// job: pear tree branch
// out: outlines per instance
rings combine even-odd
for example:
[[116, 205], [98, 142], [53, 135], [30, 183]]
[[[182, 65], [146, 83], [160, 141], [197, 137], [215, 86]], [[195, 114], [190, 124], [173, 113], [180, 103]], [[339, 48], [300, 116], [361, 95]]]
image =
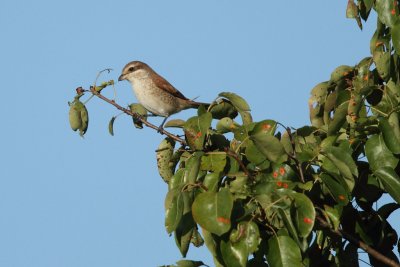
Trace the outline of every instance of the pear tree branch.
[[[150, 128], [155, 129], [153, 130], [159, 131], [159, 127], [158, 127], [144, 119], [143, 118], [140, 114], [130, 111], [130, 110], [123, 107], [116, 103], [115, 101], [108, 98], [101, 94], [99, 90], [96, 90], [96, 87], [91, 86], [93, 87], [90, 88], [90, 92], [94, 95], [106, 102], [112, 105], [126, 114], [140, 121], [145, 125]], [[161, 129], [160, 134], [164, 134], [167, 136], [183, 145], [186, 145], [186, 141], [183, 139], [169, 132], [164, 129]]]
[[344, 231], [340, 229], [336, 230], [331, 228], [331, 225], [325, 220], [321, 217], [317, 215], [316, 219], [318, 222], [320, 227], [325, 230], [329, 232], [329, 234], [342, 238], [348, 241], [354, 245], [360, 248], [373, 257], [379, 261], [389, 266], [396, 267], [400, 267], [400, 264], [382, 254], [362, 241]]

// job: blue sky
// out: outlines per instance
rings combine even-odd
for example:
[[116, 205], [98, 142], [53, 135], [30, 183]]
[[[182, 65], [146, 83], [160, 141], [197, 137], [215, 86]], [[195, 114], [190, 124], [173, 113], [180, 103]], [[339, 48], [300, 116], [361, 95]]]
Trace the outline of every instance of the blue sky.
[[[144, 60], [190, 98], [199, 96], [198, 101], [212, 101], [221, 91], [232, 91], [242, 96], [250, 103], [254, 120], [275, 119], [286, 125], [297, 127], [309, 124], [307, 101], [313, 85], [329, 79], [332, 69], [343, 64], [353, 65], [369, 54], [369, 41], [376, 21], [372, 19], [361, 32], [353, 21], [345, 18], [346, 1], [309, 0], [305, 1], [205, 1], [51, 1], [3, 0], [0, 6], [1, 56], [0, 70], [3, 102], [0, 106], [2, 127], [1, 133], [0, 208], [0, 266], [31, 267], [62, 266], [154, 266], [173, 263], [181, 258], [173, 238], [168, 236], [164, 228], [164, 213], [163, 206], [166, 186], [158, 176], [154, 151], [163, 137], [148, 129], [140, 130], [133, 128], [130, 117], [120, 116], [114, 124], [115, 137], [111, 137], [107, 129], [109, 119], [118, 112], [96, 98], [89, 102], [90, 126], [84, 140], [69, 129], [67, 101], [72, 100], [76, 87], [91, 85], [98, 71], [105, 68], [114, 68], [112, 73], [102, 76], [102, 80], [117, 79], [123, 66], [131, 60]], [[118, 102], [123, 105], [136, 101], [128, 84], [124, 82], [116, 85]], [[187, 258], [203, 260], [213, 265], [206, 249], [191, 249]], [[187, 110], [173, 118], [186, 118], [195, 112]], [[160, 119], [154, 118], [155, 124], [161, 123]], [[111, 90], [104, 93], [112, 97]], [[397, 212], [390, 221], [395, 222]]]

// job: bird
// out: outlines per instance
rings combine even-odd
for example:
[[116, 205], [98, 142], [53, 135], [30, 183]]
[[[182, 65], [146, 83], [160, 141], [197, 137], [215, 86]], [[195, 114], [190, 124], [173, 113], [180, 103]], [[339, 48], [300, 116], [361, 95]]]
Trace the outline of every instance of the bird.
[[202, 105], [209, 106], [209, 104], [194, 101], [187, 98], [164, 78], [153, 70], [150, 66], [143, 62], [139, 61], [131, 61], [123, 67], [121, 74], [118, 79], [118, 81], [126, 80], [130, 82], [134, 93], [139, 103], [148, 111], [155, 115], [165, 117], [158, 129], [158, 132], [162, 132], [164, 124], [168, 118], [170, 116], [183, 110], [193, 108], [197, 108]]

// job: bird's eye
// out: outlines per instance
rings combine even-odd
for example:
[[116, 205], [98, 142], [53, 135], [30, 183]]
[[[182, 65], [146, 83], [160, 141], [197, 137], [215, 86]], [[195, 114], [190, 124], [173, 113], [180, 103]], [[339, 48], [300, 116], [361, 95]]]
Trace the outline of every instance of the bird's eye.
[[135, 67], [131, 67], [127, 70], [130, 72], [133, 72], [135, 69]]

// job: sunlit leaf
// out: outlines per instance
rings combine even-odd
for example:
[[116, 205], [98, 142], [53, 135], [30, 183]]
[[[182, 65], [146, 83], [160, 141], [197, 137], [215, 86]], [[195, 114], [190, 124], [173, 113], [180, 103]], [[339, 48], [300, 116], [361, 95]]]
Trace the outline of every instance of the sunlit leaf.
[[246, 101], [241, 97], [236, 94], [228, 92], [223, 92], [218, 95], [221, 97], [223, 97], [229, 100], [232, 104], [238, 111], [242, 118], [243, 124], [246, 125], [251, 123], [252, 122], [252, 118], [250, 112], [250, 108]]
[[[383, 23], [390, 27], [393, 27], [397, 20], [398, 20], [394, 4], [398, 1], [386, 0], [376, 0], [375, 5], [376, 10], [378, 14], [378, 19]], [[395, 12], [392, 11], [394, 10]]]
[[283, 267], [287, 267], [302, 266], [302, 259], [300, 250], [296, 243], [288, 236], [272, 236], [268, 241], [268, 247], [267, 260], [270, 266]]
[[400, 203], [400, 178], [392, 168], [385, 166], [376, 170], [374, 173], [383, 184], [383, 185], [385, 189], [390, 195], [393, 199], [397, 201], [397, 203]]
[[400, 140], [399, 119], [398, 114], [397, 112], [393, 112], [389, 117], [390, 118], [381, 118], [379, 122], [379, 127], [382, 132], [382, 135], [386, 145], [389, 150], [395, 154], [400, 154]]
[[292, 213], [294, 214], [294, 218], [296, 227], [298, 231], [300, 237], [307, 237], [312, 230], [315, 222], [315, 209], [313, 204], [311, 200], [304, 194], [298, 193], [293, 191], [290, 196], [294, 198], [294, 204]]
[[[137, 103], [134, 103], [129, 105], [130, 111], [139, 115], [143, 120], [147, 120], [147, 111], [141, 104]], [[136, 128], [141, 129], [143, 128], [143, 123], [138, 119], [134, 117], [132, 117], [134, 125]]]
[[365, 152], [369, 162], [372, 170], [376, 170], [382, 167], [387, 166], [393, 168], [397, 166], [399, 159], [393, 156], [391, 152], [386, 146], [384, 141], [382, 135], [372, 135], [368, 140], [365, 145]]
[[185, 123], [185, 121], [180, 119], [173, 119], [168, 121], [164, 124], [164, 128], [183, 128]]
[[169, 191], [165, 199], [165, 209], [166, 207], [165, 216], [165, 226], [168, 233], [170, 233], [174, 231], [178, 225], [182, 217], [183, 213], [184, 203], [183, 196], [180, 190], [175, 189]]
[[262, 154], [263, 153], [267, 158], [267, 159], [273, 162], [278, 163], [284, 162], [287, 159], [287, 155], [280, 141], [276, 137], [271, 135], [267, 135], [261, 132], [258, 133], [250, 137], [251, 139], [255, 144]]
[[209, 127], [210, 127], [212, 118], [211, 113], [207, 112], [199, 116], [195, 116], [190, 118], [190, 119], [185, 122], [184, 127], [185, 136], [190, 147], [195, 150], [202, 150], [203, 148], [204, 143]]
[[391, 33], [393, 45], [398, 56], [399, 54], [400, 56], [400, 20], [398, 20], [391, 30]]
[[186, 162], [185, 170], [183, 176], [183, 180], [185, 184], [194, 184], [196, 181], [197, 176], [200, 170], [201, 159], [204, 154], [204, 152], [200, 151], [196, 151]]
[[228, 231], [231, 227], [231, 213], [233, 206], [233, 198], [231, 194], [227, 188], [223, 188], [218, 192], [207, 192], [201, 193], [196, 197], [192, 206], [192, 210], [193, 216], [196, 222], [203, 228], [219, 236], [223, 234]]

